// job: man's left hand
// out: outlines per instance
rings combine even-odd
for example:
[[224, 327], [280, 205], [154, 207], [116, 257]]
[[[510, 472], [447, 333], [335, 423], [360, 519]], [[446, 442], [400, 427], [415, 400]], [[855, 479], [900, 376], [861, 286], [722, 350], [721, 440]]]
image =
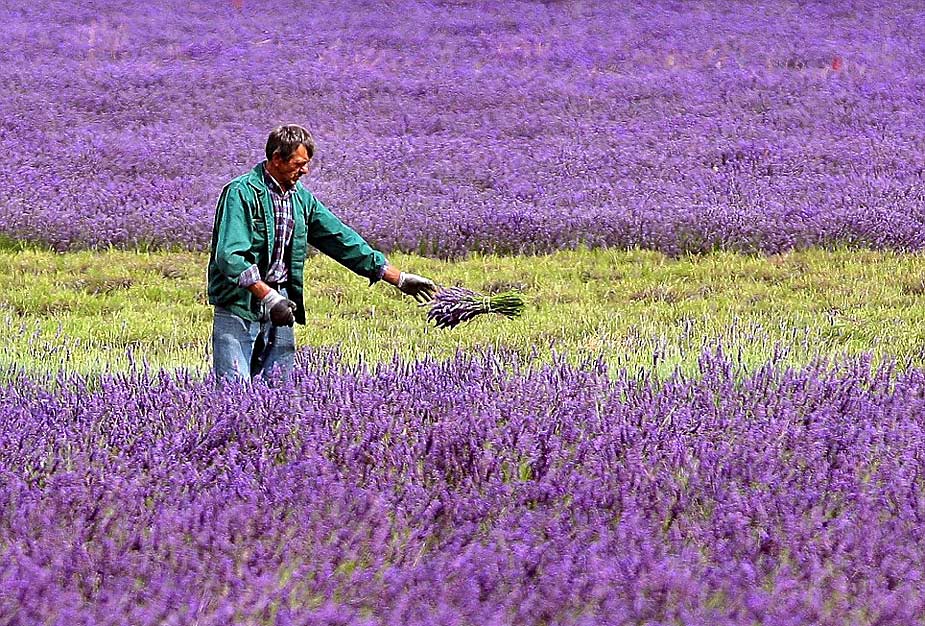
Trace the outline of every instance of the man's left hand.
[[430, 301], [437, 292], [437, 286], [430, 280], [418, 275], [401, 272], [396, 286], [402, 293], [412, 296], [420, 303], [425, 303]]

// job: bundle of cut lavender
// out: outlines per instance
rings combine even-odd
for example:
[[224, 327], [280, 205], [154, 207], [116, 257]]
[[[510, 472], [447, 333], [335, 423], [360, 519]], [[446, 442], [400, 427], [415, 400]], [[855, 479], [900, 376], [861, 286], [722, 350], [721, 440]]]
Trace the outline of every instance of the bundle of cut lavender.
[[496, 313], [512, 318], [519, 316], [523, 311], [524, 303], [521, 295], [515, 292], [509, 292], [488, 296], [460, 287], [451, 287], [443, 289], [436, 294], [430, 303], [427, 320], [435, 322], [437, 328], [452, 328], [479, 315], [490, 313]]

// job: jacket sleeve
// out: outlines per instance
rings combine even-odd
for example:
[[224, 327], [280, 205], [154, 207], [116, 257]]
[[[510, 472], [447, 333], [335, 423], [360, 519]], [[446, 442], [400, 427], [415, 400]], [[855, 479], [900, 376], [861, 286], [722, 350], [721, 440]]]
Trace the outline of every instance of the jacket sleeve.
[[216, 209], [216, 240], [215, 259], [218, 270], [231, 281], [237, 284], [241, 275], [254, 266], [255, 260], [252, 248], [253, 228], [247, 199], [243, 195], [240, 187], [232, 184], [224, 189]]
[[372, 248], [360, 235], [345, 224], [312, 195], [310, 201], [307, 219], [308, 243], [357, 274], [367, 278], [372, 284], [381, 278], [383, 269], [387, 263], [386, 257], [380, 252]]

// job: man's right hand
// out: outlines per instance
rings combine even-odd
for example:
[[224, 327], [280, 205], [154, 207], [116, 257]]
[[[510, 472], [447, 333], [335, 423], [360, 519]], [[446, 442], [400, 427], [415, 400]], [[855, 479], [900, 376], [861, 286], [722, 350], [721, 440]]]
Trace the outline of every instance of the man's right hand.
[[295, 320], [294, 313], [296, 306], [294, 302], [286, 298], [274, 289], [271, 289], [262, 299], [265, 315], [264, 319], [269, 319], [274, 326], [293, 326]]

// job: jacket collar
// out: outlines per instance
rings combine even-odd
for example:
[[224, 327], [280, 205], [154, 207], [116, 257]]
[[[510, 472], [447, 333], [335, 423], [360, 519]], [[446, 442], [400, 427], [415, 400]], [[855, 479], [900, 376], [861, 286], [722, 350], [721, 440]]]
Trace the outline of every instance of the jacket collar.
[[248, 183], [259, 192], [264, 193], [270, 192], [263, 178], [263, 170], [265, 161], [262, 161], [249, 171], [246, 178]]
[[[246, 176], [246, 181], [260, 193], [269, 193], [269, 188], [264, 178], [264, 169], [266, 161], [261, 161], [248, 172]], [[294, 190], [297, 194], [303, 188], [301, 181], [297, 181]]]

